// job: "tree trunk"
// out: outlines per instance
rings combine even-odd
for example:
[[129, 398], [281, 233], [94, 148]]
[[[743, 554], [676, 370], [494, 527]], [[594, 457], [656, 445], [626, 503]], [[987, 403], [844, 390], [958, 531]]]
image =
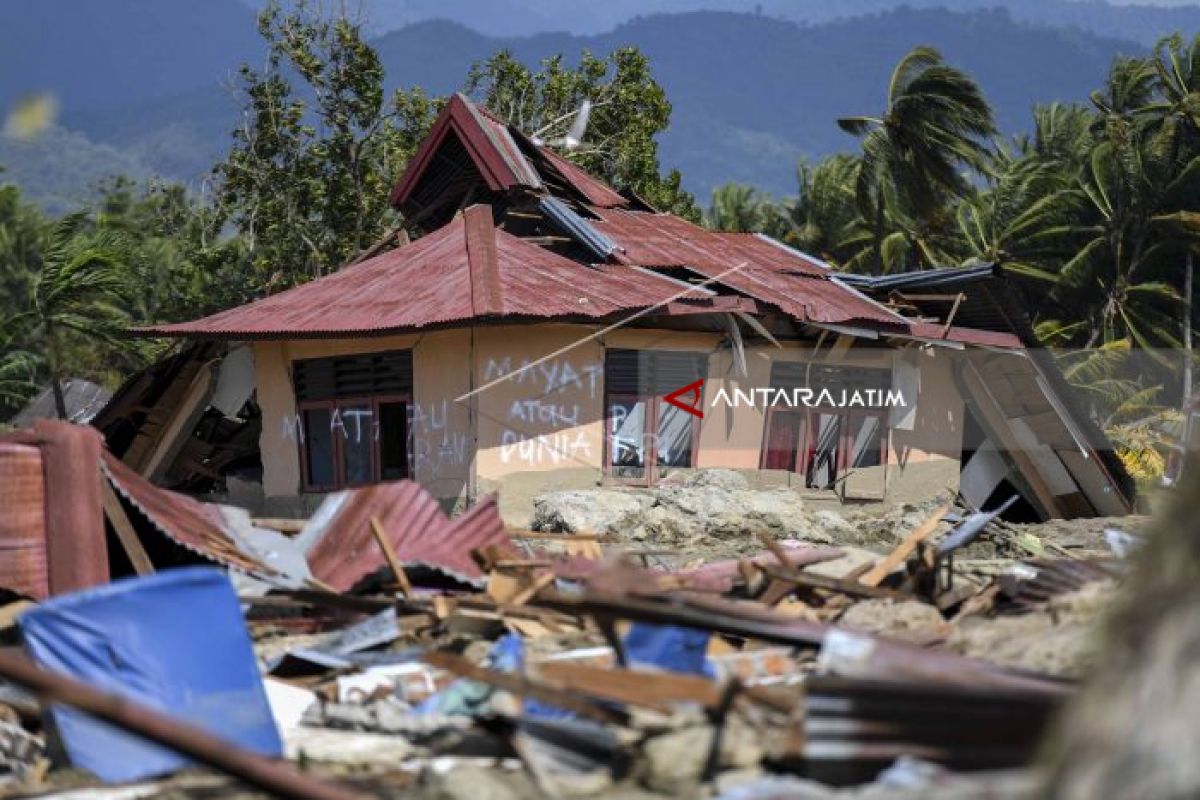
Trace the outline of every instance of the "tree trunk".
[[1190, 404], [1193, 385], [1192, 375], [1193, 371], [1192, 356], [1192, 325], [1194, 274], [1194, 254], [1190, 251], [1186, 255], [1184, 301], [1184, 327], [1183, 332], [1184, 358], [1182, 404], [1182, 408], [1186, 413]]
[[1185, 466], [1190, 457], [1192, 447], [1193, 425], [1192, 392], [1193, 386], [1192, 320], [1194, 275], [1194, 254], [1190, 251], [1186, 255], [1184, 301], [1184, 328], [1183, 332], [1184, 360], [1181, 410], [1184, 416], [1182, 443], [1181, 462]]
[[875, 262], [875, 275], [881, 275], [884, 273], [882, 252], [882, 243], [885, 217], [884, 200], [881, 186], [877, 188], [877, 200], [875, 224], [875, 250], [874, 254]]
[[59, 356], [56, 339], [55, 327], [48, 322], [45, 327], [46, 343], [46, 353], [50, 376], [51, 388], [55, 402], [56, 412], [59, 419], [68, 420], [68, 415], [61, 380]]
[[51, 384], [58, 418], [64, 420], [68, 420], [68, 414], [65, 402], [65, 398], [62, 387], [59, 375], [56, 373], [51, 376]]

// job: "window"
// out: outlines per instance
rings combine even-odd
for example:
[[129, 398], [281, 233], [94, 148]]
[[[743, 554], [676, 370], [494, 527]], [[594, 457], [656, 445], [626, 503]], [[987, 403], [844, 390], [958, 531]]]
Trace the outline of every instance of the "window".
[[853, 487], [851, 494], [866, 496], [881, 494], [886, 466], [887, 430], [887, 408], [847, 404], [846, 399], [857, 392], [864, 396], [867, 389], [883, 394], [890, 386], [890, 370], [798, 363], [777, 363], [772, 368], [772, 387], [789, 389], [808, 388], [816, 393], [814, 407], [772, 407], [767, 409], [760, 464], [763, 469], [784, 470], [804, 475], [804, 487], [822, 489]]
[[412, 373], [411, 350], [297, 361], [293, 363], [293, 378], [301, 427], [300, 448], [304, 490], [321, 491], [409, 477], [409, 424], [411, 411]]
[[606, 471], [615, 478], [645, 484], [655, 481], [664, 469], [694, 466], [699, 432], [699, 419], [686, 411], [663, 401], [663, 396], [703, 377], [707, 370], [707, 354], [667, 351], [610, 350], [606, 353], [605, 374], [606, 400]]

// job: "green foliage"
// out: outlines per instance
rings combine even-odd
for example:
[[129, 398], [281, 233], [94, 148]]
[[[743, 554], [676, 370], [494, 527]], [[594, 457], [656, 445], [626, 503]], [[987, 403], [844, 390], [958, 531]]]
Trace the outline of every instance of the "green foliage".
[[738, 232], [764, 232], [783, 239], [790, 226], [783, 209], [775, 204], [769, 196], [747, 185], [730, 183], [714, 190], [710, 207], [703, 215], [704, 224], [711, 229]]
[[[220, 208], [232, 216], [251, 253], [259, 289], [269, 292], [333, 271], [384, 235], [395, 222], [388, 202], [389, 188], [431, 123], [438, 105], [418, 89], [385, 98], [383, 69], [377, 53], [363, 40], [360, 26], [343, 17], [323, 18], [304, 1], [285, 13], [278, 2], [270, 2], [259, 16], [259, 30], [269, 46], [265, 68], [259, 71], [245, 64], [240, 71], [245, 121], [233, 134], [233, 146], [226, 160], [217, 166]], [[302, 92], [292, 86], [293, 75], [302, 81]]]
[[[971, 185], [962, 169], [985, 173], [989, 157], [986, 139], [995, 133], [993, 114], [978, 85], [969, 76], [947, 64], [933, 48], [919, 47], [909, 52], [896, 66], [889, 83], [885, 111], [879, 116], [858, 116], [839, 119], [837, 124], [847, 132], [863, 138], [862, 159], [856, 182], [856, 197], [864, 218], [872, 221], [873, 266], [876, 271], [930, 264], [939, 253], [935, 242], [949, 219], [945, 212], [948, 198], [968, 195]], [[892, 248], [903, 260], [898, 264], [884, 257], [888, 237], [887, 212], [905, 223], [894, 233], [911, 233], [907, 240], [894, 242]]]
[[667, 128], [672, 109], [661, 86], [653, 79], [647, 58], [634, 48], [622, 47], [603, 59], [584, 50], [576, 68], [567, 67], [561, 54], [544, 60], [536, 73], [504, 50], [471, 68], [465, 88], [493, 113], [545, 142], [562, 138], [584, 100], [592, 102], [590, 122], [580, 145], [563, 153], [566, 157], [617, 188], [631, 190], [657, 208], [697, 221], [701, 216], [693, 197], [681, 188], [681, 176], [676, 169], [661, 176], [656, 136]]

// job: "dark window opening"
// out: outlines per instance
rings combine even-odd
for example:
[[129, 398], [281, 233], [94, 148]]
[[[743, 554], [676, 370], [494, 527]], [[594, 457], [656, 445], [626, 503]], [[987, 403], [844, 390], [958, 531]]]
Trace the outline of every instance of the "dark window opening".
[[294, 361], [293, 371], [300, 425], [300, 445], [304, 489], [310, 491], [324, 491], [410, 477], [409, 416], [411, 412], [412, 373], [411, 350]]
[[606, 353], [605, 372], [606, 410], [606, 472], [616, 479], [647, 484], [657, 480], [664, 469], [693, 467], [696, 461], [700, 419], [694, 415], [663, 400], [662, 397], [702, 378], [707, 372], [707, 354], [667, 351], [610, 350]]
[[[770, 406], [766, 411], [764, 435], [760, 461], [762, 469], [783, 470], [803, 475], [805, 488], [834, 489], [856, 473], [875, 467], [886, 467], [888, 438], [887, 408], [883, 407], [883, 395], [890, 386], [890, 370], [800, 363], [776, 363], [772, 370], [772, 387], [786, 389], [810, 389], [813, 393], [813, 407]], [[849, 399], [856, 391], [865, 399], [869, 390], [878, 401], [876, 407], [862, 407], [861, 402], [851, 405]]]

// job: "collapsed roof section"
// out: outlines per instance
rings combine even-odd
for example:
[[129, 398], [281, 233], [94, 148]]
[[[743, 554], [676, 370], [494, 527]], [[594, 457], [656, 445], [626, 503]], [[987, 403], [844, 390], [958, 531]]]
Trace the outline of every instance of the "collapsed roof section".
[[1036, 499], [1048, 516], [1074, 516], [1092, 513], [1118, 515], [1130, 512], [1137, 487], [1105, 435], [1079, 401], [1077, 392], [1067, 383], [1052, 354], [1039, 344], [1023, 298], [999, 265], [985, 264], [966, 267], [929, 270], [883, 276], [845, 275], [840, 280], [915, 318], [948, 318], [944, 324], [918, 323], [912, 327], [925, 338], [937, 340], [956, 322], [1015, 338], [1019, 343], [965, 362], [959, 376], [965, 399], [991, 441], [1002, 446], [1000, 450], [982, 449], [964, 467], [963, 489], [968, 492], [978, 475], [981, 495], [991, 483], [984, 476], [999, 473], [987, 464], [1006, 457], [1011, 474], [1024, 484], [1025, 494]]

